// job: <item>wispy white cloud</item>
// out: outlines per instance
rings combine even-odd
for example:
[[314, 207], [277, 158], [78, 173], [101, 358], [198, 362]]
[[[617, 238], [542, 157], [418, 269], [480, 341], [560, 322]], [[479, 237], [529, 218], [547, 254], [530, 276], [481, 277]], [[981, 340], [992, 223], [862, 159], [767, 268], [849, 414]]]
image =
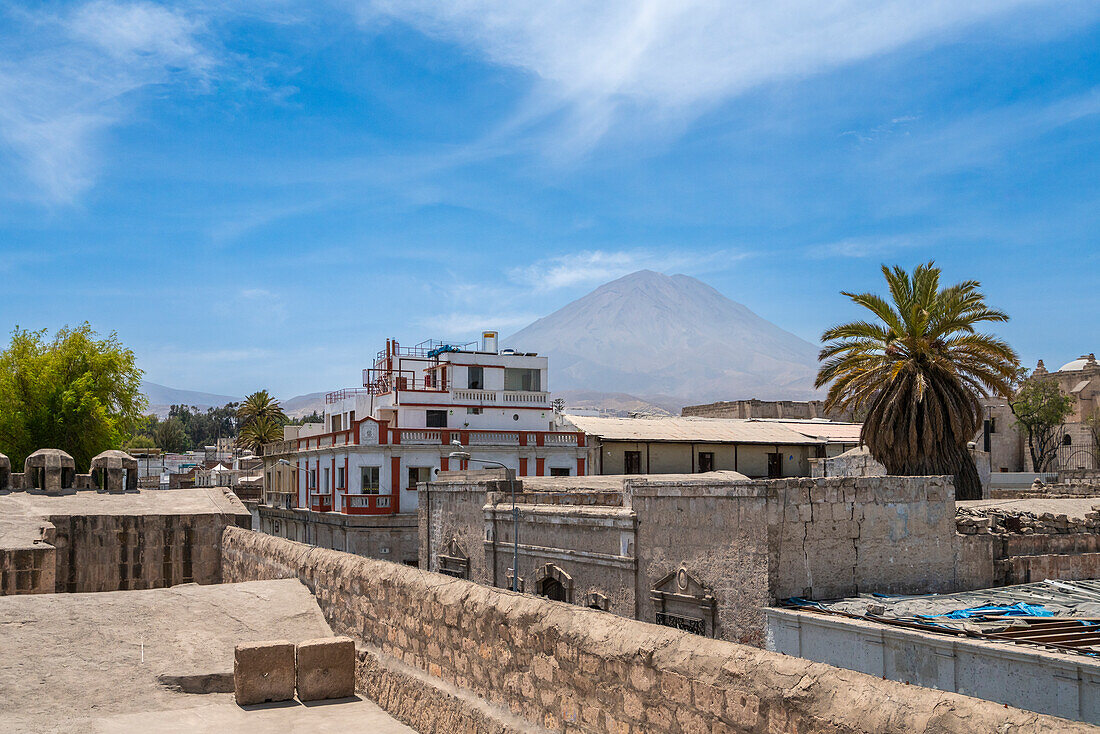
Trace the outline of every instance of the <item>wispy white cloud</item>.
[[125, 118], [133, 106], [129, 96], [142, 88], [176, 81], [205, 84], [218, 63], [215, 54], [200, 41], [202, 22], [181, 11], [139, 1], [96, 0], [59, 13], [23, 11], [13, 7], [0, 12], [0, 24], [9, 30], [0, 32], [0, 152], [19, 164], [6, 166], [10, 179], [5, 182], [9, 192], [26, 189], [16, 181], [29, 179], [37, 196], [54, 203], [69, 203], [93, 183], [99, 161], [98, 146], [102, 133]]
[[514, 268], [508, 274], [512, 281], [539, 291], [550, 291], [565, 288], [597, 285], [639, 270], [653, 270], [666, 273], [682, 272], [687, 273], [713, 272], [727, 268], [751, 255], [751, 253], [728, 250], [694, 251], [634, 249], [613, 251], [595, 250], [577, 252], [540, 260], [526, 266]]
[[949, 37], [950, 32], [1027, 5], [1037, 5], [1050, 0], [973, 0], [963, 3], [952, 0], [841, 0], [825, 3], [808, 0], [776, 0], [764, 3], [747, 0], [551, 0], [540, 3], [502, 3], [495, 0], [363, 0], [347, 0], [358, 11], [363, 24], [376, 27], [383, 18], [399, 19], [430, 34], [474, 49], [492, 62], [528, 72], [537, 83], [535, 92], [505, 131], [523, 131], [549, 119], [556, 121], [554, 139], [562, 147], [580, 152], [596, 144], [623, 113], [631, 113], [631, 125], [670, 125], [701, 114], [713, 105], [766, 83], [821, 73], [920, 41]]
[[494, 329], [504, 333], [524, 327], [539, 318], [541, 314], [525, 312], [501, 312], [476, 313], [468, 312], [455, 312], [417, 319], [415, 323], [433, 336], [471, 338], [478, 335], [485, 329]]

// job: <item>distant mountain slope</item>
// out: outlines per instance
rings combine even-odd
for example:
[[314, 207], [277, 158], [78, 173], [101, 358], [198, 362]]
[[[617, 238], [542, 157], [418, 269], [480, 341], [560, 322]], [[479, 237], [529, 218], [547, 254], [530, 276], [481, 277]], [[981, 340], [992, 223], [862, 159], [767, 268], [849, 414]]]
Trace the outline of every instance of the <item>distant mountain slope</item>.
[[216, 394], [173, 388], [143, 380], [141, 387], [149, 402], [149, 412], [162, 416], [166, 416], [171, 405], [180, 405], [195, 406], [202, 409], [222, 406], [230, 402], [237, 402], [242, 398]]
[[324, 414], [326, 392], [314, 392], [290, 398], [280, 401], [285, 413], [292, 418], [297, 418], [310, 415], [315, 411], [320, 414]]
[[504, 345], [550, 357], [550, 388], [555, 391], [574, 390], [629, 394], [647, 400], [660, 395], [662, 403], [678, 398], [686, 403], [738, 398], [803, 399], [819, 397], [812, 385], [817, 366], [817, 347], [769, 322], [700, 281], [684, 275], [668, 276], [650, 271], [639, 271], [604, 285], [505, 339]]

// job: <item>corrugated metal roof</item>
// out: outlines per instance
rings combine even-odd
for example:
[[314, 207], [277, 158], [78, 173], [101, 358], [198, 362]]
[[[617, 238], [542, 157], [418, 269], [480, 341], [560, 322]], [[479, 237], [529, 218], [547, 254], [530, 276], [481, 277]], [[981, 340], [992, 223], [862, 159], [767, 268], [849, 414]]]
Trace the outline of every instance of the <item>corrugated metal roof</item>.
[[855, 444], [859, 442], [862, 424], [854, 423], [835, 422], [820, 420], [798, 420], [768, 419], [773, 422], [777, 422], [810, 437], [819, 438], [830, 443], [850, 443]]
[[871, 595], [824, 602], [787, 599], [785, 605], [807, 610], [908, 627], [943, 634], [963, 634], [982, 639], [1010, 643], [1029, 643], [1068, 652], [1100, 655], [1100, 580], [1063, 581], [1047, 580], [1021, 585], [936, 595], [902, 596]]
[[738, 419], [700, 418], [685, 417], [618, 418], [566, 415], [565, 418], [583, 432], [597, 436], [604, 440], [666, 442], [728, 443], [782, 445], [820, 445], [826, 441], [802, 433], [785, 424], [773, 422]]

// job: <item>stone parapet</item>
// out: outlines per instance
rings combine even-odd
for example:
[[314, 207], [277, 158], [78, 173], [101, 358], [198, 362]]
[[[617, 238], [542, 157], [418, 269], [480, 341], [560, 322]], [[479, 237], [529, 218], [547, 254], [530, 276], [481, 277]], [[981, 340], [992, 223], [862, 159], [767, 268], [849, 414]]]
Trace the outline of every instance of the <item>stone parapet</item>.
[[[677, 732], [930, 732], [980, 734], [987, 732], [1091, 731], [1088, 726], [941, 691], [905, 685], [720, 640], [709, 639], [592, 610], [498, 590], [437, 574], [309, 546], [229, 527], [223, 535], [223, 577], [229, 581], [298, 577], [311, 589], [334, 631], [357, 639], [386, 658], [402, 662], [430, 680], [440, 681], [512, 712], [530, 724], [557, 732]], [[409, 711], [409, 700], [424, 693], [422, 685], [392, 686], [376, 700], [396, 715]], [[426, 716], [416, 726], [422, 732], [453, 732], [451, 720], [436, 722]], [[379, 677], [363, 670], [360, 687], [380, 687]]]

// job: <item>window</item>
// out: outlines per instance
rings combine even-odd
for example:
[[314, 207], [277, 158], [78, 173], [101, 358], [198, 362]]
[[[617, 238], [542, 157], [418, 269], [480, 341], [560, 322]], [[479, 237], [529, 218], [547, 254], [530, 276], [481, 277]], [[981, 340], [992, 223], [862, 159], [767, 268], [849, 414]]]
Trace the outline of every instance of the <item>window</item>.
[[996, 421], [996, 417], [990, 417], [989, 420], [989, 433], [997, 433]]
[[331, 488], [330, 479], [330, 470], [327, 466], [323, 471], [323, 480], [324, 478], [323, 490], [327, 492]]
[[331, 432], [337, 432], [342, 430], [341, 422], [342, 416], [339, 414], [335, 414], [331, 416]]
[[1068, 434], [1064, 435], [1064, 436], [1062, 441], [1063, 445], [1072, 445], [1072, 437]]
[[309, 469], [308, 472], [308, 489], [317, 489], [317, 473], [315, 469]]
[[467, 414], [476, 415], [480, 415], [483, 413], [483, 409], [479, 407], [471, 407], [467, 409]]
[[363, 494], [378, 494], [380, 487], [380, 467], [376, 466], [365, 466], [361, 468], [361, 488]]
[[338, 467], [336, 476], [337, 482], [337, 488], [344, 489], [345, 487], [345, 471], [343, 467]]
[[468, 380], [468, 389], [484, 389], [484, 368], [480, 366], [471, 366], [467, 368]]
[[569, 468], [550, 467], [550, 476], [570, 476], [570, 472]]
[[699, 472], [709, 472], [714, 471], [714, 452], [699, 452], [698, 459]]
[[641, 474], [641, 451], [624, 451], [624, 474]]
[[407, 489], [415, 491], [419, 483], [431, 481], [431, 467], [408, 467], [408, 482]]
[[505, 382], [504, 389], [510, 391], [541, 391], [540, 370], [536, 369], [520, 368], [505, 368]]
[[431, 428], [443, 428], [447, 427], [447, 410], [426, 410], [426, 427]]

